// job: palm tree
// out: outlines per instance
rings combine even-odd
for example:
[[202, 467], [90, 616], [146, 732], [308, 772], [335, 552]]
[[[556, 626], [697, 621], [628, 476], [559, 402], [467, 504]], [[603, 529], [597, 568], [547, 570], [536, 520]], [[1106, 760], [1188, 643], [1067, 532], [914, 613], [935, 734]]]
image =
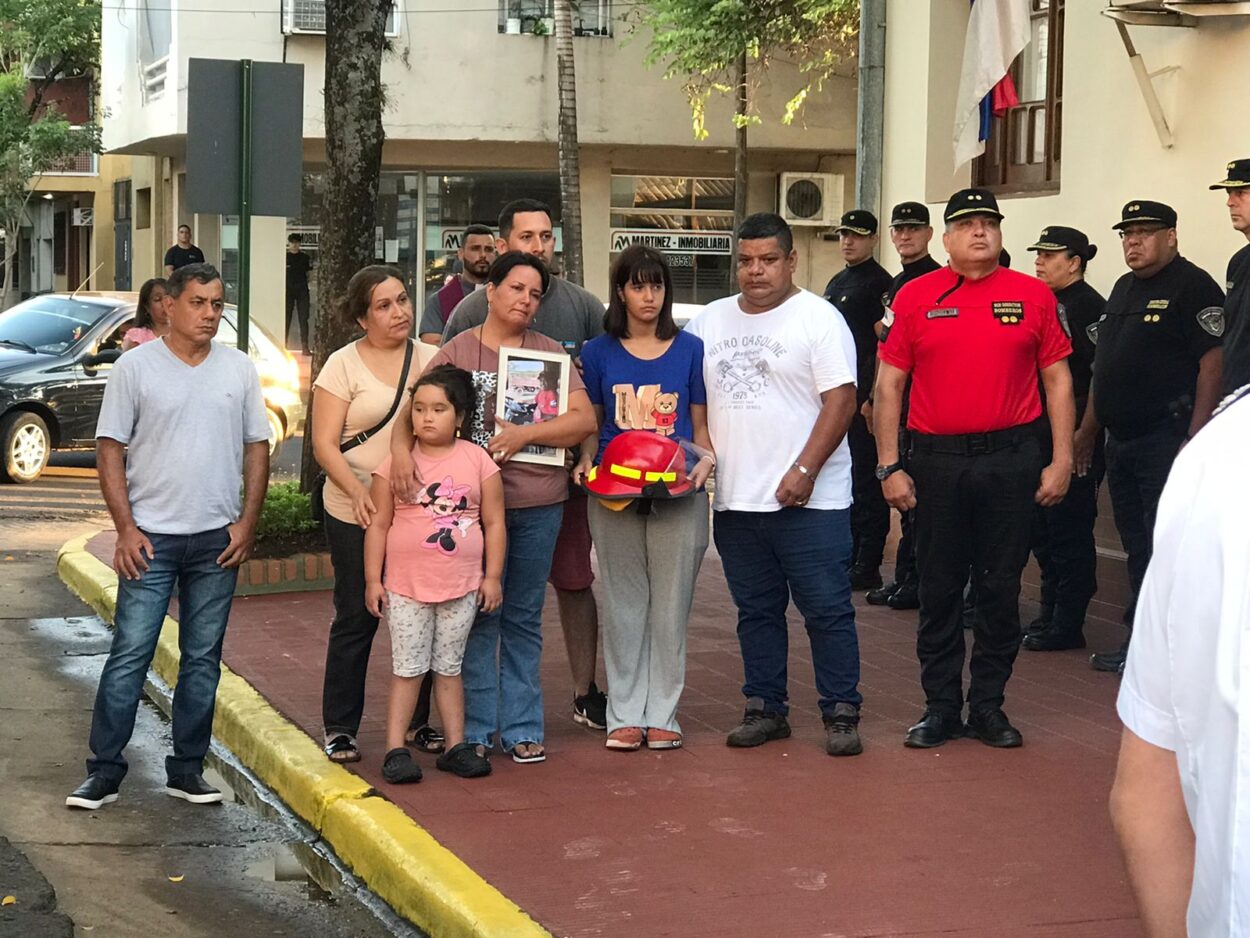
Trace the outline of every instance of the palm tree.
[[578, 285], [583, 285], [583, 276], [580, 189], [580, 169], [577, 118], [576, 85], [572, 28], [572, 6], [575, 0], [555, 0], [554, 6], [558, 85], [558, 146], [563, 244], [563, 274], [566, 279]]

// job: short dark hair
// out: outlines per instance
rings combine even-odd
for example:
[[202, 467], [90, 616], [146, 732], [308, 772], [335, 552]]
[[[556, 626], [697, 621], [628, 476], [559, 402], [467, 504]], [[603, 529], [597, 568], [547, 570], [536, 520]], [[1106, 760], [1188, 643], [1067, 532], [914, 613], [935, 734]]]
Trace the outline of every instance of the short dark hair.
[[761, 212], [750, 215], [743, 221], [737, 233], [738, 240], [761, 240], [771, 238], [776, 238], [780, 247], [788, 255], [793, 249], [793, 235], [790, 226], [781, 216], [774, 213]]
[[151, 278], [143, 283], [139, 292], [137, 308], [134, 323], [135, 327], [152, 329], [155, 324], [149, 309], [152, 292], [158, 287], [167, 290], [167, 281], [163, 278]]
[[477, 401], [477, 393], [471, 374], [465, 370], [449, 363], [433, 367], [419, 377], [409, 390], [413, 396], [421, 386], [436, 386], [442, 388], [459, 418], [462, 425], [475, 410]]
[[485, 235], [494, 238], [494, 232], [489, 226], [482, 224], [471, 224], [463, 231], [463, 237], [467, 240], [468, 236], [481, 235]]
[[177, 231], [182, 231], [180, 230], [186, 229], [189, 233], [192, 230], [190, 225], [183, 223], [178, 226]]
[[513, 226], [514, 216], [519, 213], [539, 212], [544, 213], [554, 222], [554, 218], [550, 207], [545, 203], [535, 199], [523, 198], [508, 203], [501, 211], [498, 220], [499, 237], [505, 240], [509, 239]]
[[393, 278], [404, 284], [403, 275], [397, 268], [389, 265], [376, 264], [364, 267], [350, 278], [340, 308], [341, 319], [350, 326], [358, 325], [359, 321], [367, 316], [373, 291], [379, 285], [389, 279]]
[[539, 272], [542, 286], [542, 292], [546, 293], [550, 285], [551, 275], [541, 259], [533, 255], [518, 251], [508, 251], [498, 256], [492, 264], [487, 276], [487, 282], [497, 288], [512, 270], [519, 266], [528, 266]]
[[205, 285], [222, 279], [218, 270], [211, 263], [203, 262], [183, 266], [176, 269], [166, 280], [165, 287], [167, 294], [175, 299], [179, 297], [188, 284], [193, 281]]
[[288, 236], [287, 241], [295, 243], [302, 243], [303, 237], [301, 233], [293, 233]]
[[621, 252], [611, 269], [609, 304], [604, 316], [604, 331], [618, 339], [628, 337], [628, 312], [621, 294], [627, 284], [661, 284], [664, 289], [664, 296], [656, 326], [656, 337], [662, 340], [673, 338], [679, 330], [672, 316], [673, 292], [670, 268], [663, 254], [652, 248], [642, 245], [632, 245]]

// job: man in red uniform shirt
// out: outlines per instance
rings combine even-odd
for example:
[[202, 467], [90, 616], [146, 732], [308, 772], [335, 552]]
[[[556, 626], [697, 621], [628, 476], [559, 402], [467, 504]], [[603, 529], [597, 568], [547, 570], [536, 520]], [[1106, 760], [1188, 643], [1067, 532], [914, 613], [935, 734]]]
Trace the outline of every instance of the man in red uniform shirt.
[[[1020, 576], [1028, 556], [1035, 504], [1052, 506], [1065, 496], [1073, 466], [1074, 398], [1067, 358], [1072, 352], [1051, 291], [1038, 279], [1000, 266], [1002, 216], [991, 192], [968, 188], [953, 195], [944, 211], [947, 268], [919, 277], [901, 289], [887, 315], [890, 334], [882, 346], [874, 400], [874, 428], [879, 460], [877, 471], [887, 501], [901, 512], [915, 507], [916, 556], [920, 588], [920, 622], [916, 643], [927, 710], [905, 738], [908, 747], [927, 748], [971, 734], [993, 747], [1018, 747], [1023, 740], [1002, 711], [1004, 690], [1020, 645], [1019, 598]], [[971, 565], [978, 587], [966, 728], [962, 718], [965, 642], [961, 619], [963, 590]], [[911, 475], [902, 470], [898, 445], [901, 402], [909, 374], [911, 381], [908, 427], [912, 435]], [[1054, 443], [1053, 461], [1044, 468], [1037, 424], [1044, 413], [1037, 383], [1040, 371]]]

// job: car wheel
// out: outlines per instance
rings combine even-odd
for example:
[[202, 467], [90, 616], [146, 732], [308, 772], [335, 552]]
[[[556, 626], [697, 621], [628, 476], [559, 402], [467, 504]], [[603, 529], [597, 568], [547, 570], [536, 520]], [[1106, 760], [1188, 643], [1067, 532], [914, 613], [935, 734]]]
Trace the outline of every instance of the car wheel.
[[0, 446], [4, 455], [0, 466], [0, 475], [5, 481], [21, 483], [31, 482], [38, 478], [48, 465], [52, 449], [50, 434], [46, 424], [37, 414], [22, 411], [9, 414], [0, 421]]
[[285, 435], [285, 426], [281, 417], [273, 410], [267, 408], [267, 416], [270, 430], [269, 449], [269, 455], [271, 464], [276, 461], [281, 450]]

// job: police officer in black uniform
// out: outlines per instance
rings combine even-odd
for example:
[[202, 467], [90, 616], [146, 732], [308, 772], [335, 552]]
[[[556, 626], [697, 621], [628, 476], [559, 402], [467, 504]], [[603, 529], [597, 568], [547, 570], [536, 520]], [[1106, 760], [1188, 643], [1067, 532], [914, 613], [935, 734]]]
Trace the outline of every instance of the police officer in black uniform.
[[[883, 300], [890, 287], [891, 277], [872, 256], [878, 242], [878, 220], [870, 211], [854, 210], [844, 214], [836, 230], [840, 236], [840, 249], [847, 266], [830, 280], [824, 295], [843, 315], [854, 337], [857, 357], [857, 406], [861, 408], [870, 395], [875, 372], [877, 345], [876, 325], [882, 318]], [[882, 585], [880, 570], [889, 529], [889, 510], [874, 474], [877, 460], [876, 447], [863, 414], [857, 410], [848, 433], [852, 462], [853, 498], [851, 521], [854, 545], [850, 575], [852, 589], [873, 589]]]
[[[1072, 377], [1078, 429], [1074, 438], [1074, 474], [1064, 499], [1050, 508], [1039, 508], [1033, 550], [1041, 571], [1041, 614], [1029, 627], [1022, 644], [1029, 651], [1051, 651], [1086, 647], [1083, 629], [1087, 607], [1097, 590], [1094, 527], [1097, 516], [1098, 489], [1104, 474], [1103, 433], [1092, 416], [1085, 420], [1095, 352], [1094, 333], [1105, 311], [1106, 299], [1085, 281], [1086, 266], [1098, 251], [1083, 232], [1069, 226], [1048, 226], [1028, 251], [1036, 252], [1035, 275], [1054, 291], [1061, 319], [1070, 337], [1074, 353], [1067, 359]], [[1051, 446], [1048, 427], [1043, 427], [1043, 448], [1048, 452]]]
[[[1228, 264], [1226, 282], [1227, 297], [1224, 307], [1226, 327], [1223, 349], [1223, 393], [1227, 395], [1250, 384], [1250, 243], [1234, 254]], [[1250, 159], [1239, 159], [1227, 164], [1227, 178], [1210, 186], [1212, 190], [1222, 189], [1227, 193], [1226, 202], [1233, 227], [1250, 241]]]
[[[1119, 230], [1128, 272], [1117, 281], [1108, 300], [1105, 317], [1097, 324], [1095, 359], [1090, 402], [1097, 425], [1106, 428], [1106, 475], [1115, 522], [1127, 557], [1130, 593], [1124, 620], [1130, 631], [1137, 597], [1152, 551], [1152, 537], [1157, 505], [1173, 460], [1185, 442], [1204, 425], [1219, 400], [1221, 383], [1221, 338], [1224, 332], [1223, 293], [1211, 276], [1179, 254], [1174, 208], [1151, 200], [1133, 200], [1123, 207]], [[1122, 674], [1128, 646], [1128, 637], [1119, 649], [1091, 656], [1091, 668]]]
[[[902, 271], [893, 278], [884, 303], [888, 308], [900, 289], [907, 283], [924, 274], [938, 270], [942, 267], [930, 254], [929, 247], [933, 234], [929, 210], [922, 202], [907, 201], [894, 206], [890, 219], [890, 237], [902, 263]], [[897, 546], [894, 580], [866, 593], [867, 603], [874, 605], [887, 605], [895, 610], [919, 609], [918, 588], [914, 557], [913, 511], [901, 512], [901, 535]], [[907, 396], [905, 391], [900, 426], [900, 453], [905, 463], [910, 449], [906, 427]], [[871, 423], [872, 396], [861, 409], [865, 418]], [[882, 322], [876, 329], [883, 343], [888, 335], [888, 328]]]

